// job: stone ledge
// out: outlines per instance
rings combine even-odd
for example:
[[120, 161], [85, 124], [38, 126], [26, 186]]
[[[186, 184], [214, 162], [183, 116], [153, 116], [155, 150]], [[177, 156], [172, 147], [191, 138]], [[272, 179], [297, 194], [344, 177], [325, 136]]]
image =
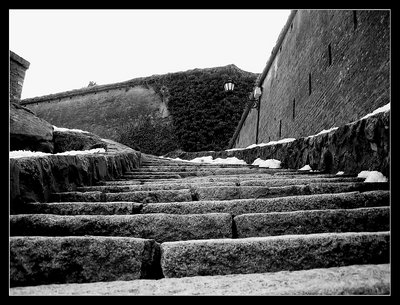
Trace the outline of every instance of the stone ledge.
[[37, 157], [32, 157], [14, 158], [10, 159], [10, 212], [14, 214], [24, 203], [35, 202], [48, 202], [52, 193], [75, 190], [78, 186], [87, 186], [92, 185], [101, 180], [112, 180], [121, 177], [125, 172], [130, 171], [140, 166], [141, 153], [119, 143], [104, 139], [100, 139], [106, 146], [106, 152], [102, 153], [71, 155], [48, 155]]
[[374, 170], [379, 171], [389, 179], [390, 173], [390, 111], [371, 116], [367, 118], [344, 125], [333, 131], [311, 137], [305, 137], [297, 139], [291, 142], [240, 150], [226, 151], [183, 152], [168, 154], [164, 156], [174, 158], [178, 157], [185, 160], [190, 160], [198, 157], [211, 156], [215, 159], [233, 157], [246, 161], [246, 163], [251, 164], [258, 158], [267, 159], [276, 159], [280, 161], [283, 168], [299, 169], [308, 163], [313, 170], [317, 170], [332, 173], [343, 171], [347, 174], [357, 174], [361, 171], [366, 170]]
[[26, 60], [19, 56], [15, 53], [10, 50], [10, 59], [11, 59], [16, 62], [22, 66], [26, 69], [28, 69], [30, 65], [30, 63]]

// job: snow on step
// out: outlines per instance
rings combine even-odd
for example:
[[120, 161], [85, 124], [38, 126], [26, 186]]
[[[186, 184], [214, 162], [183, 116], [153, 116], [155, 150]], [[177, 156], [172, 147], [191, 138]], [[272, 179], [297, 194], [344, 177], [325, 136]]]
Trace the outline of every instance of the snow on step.
[[367, 232], [386, 231], [390, 230], [390, 207], [374, 207], [372, 208], [342, 209], [328, 210], [315, 210], [301, 211], [245, 214], [234, 217], [234, 222], [238, 238], [269, 236], [292, 234], [305, 234], [331, 232]]
[[352, 233], [328, 233], [297, 235], [289, 235], [265, 237], [258, 237], [235, 239], [219, 239], [166, 242], [161, 244], [161, 265], [164, 276], [168, 278], [193, 276], [239, 274], [273, 272], [286, 270], [291, 271], [318, 268], [325, 268], [358, 264], [384, 264], [389, 263], [389, 245], [390, 237], [389, 232], [364, 232]]
[[322, 268], [294, 271], [283, 271], [266, 273], [205, 276], [199, 276], [180, 278], [164, 278], [157, 280], [142, 280], [105, 282], [74, 284], [60, 284], [20, 287], [16, 287], [9, 290], [11, 296], [48, 295], [157, 295], [235, 295], [239, 296], [248, 295], [377, 295], [390, 294], [390, 264], [371, 264], [369, 265], [353, 265], [340, 267]]
[[113, 215], [82, 215], [70, 216], [46, 214], [30, 214], [10, 215], [10, 236], [29, 236], [33, 235], [42, 236], [81, 236], [86, 235], [109, 236], [124, 236], [149, 239], [153, 239], [158, 242], [197, 239], [205, 239], [232, 238], [232, 218], [230, 214], [224, 213], [211, 213], [207, 214], [181, 215], [159, 214]]
[[255, 199], [243, 199], [216, 201], [202, 201], [182, 202], [160, 203], [150, 203], [143, 206], [140, 213], [162, 213], [185, 214], [214, 213], [229, 213], [233, 215], [252, 213], [282, 212], [299, 210], [338, 209], [380, 206], [389, 206], [390, 200], [390, 191], [370, 191], [361, 193], [357, 192], [295, 196]]
[[10, 287], [16, 286], [37, 285], [55, 283], [73, 283], [128, 280], [143, 278], [159, 278], [161, 275], [159, 267], [159, 245], [153, 240], [123, 237], [105, 237], [101, 236], [91, 237], [35, 237], [10, 237]]

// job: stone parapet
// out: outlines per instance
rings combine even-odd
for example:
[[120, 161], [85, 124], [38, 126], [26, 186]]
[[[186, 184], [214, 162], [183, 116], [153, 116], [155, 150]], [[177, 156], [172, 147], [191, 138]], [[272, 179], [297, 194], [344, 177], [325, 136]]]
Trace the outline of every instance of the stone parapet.
[[250, 164], [258, 158], [265, 159], [276, 159], [280, 161], [283, 168], [298, 169], [308, 164], [314, 170], [336, 173], [343, 170], [346, 174], [357, 174], [361, 171], [366, 170], [374, 170], [379, 171], [388, 178], [390, 174], [390, 111], [386, 111], [342, 126], [330, 132], [321, 134], [311, 137], [305, 137], [299, 138], [291, 142], [237, 150], [190, 152], [181, 152], [177, 154], [172, 153], [165, 156], [174, 158], [178, 157], [187, 160], [210, 155], [214, 158], [222, 158], [235, 157], [243, 160]]

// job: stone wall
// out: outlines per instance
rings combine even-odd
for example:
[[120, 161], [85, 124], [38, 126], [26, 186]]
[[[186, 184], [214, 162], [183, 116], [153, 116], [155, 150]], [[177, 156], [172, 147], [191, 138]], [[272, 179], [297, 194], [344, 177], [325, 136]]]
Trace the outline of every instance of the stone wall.
[[[261, 98], [259, 132], [259, 143], [291, 137], [297, 138], [317, 133], [322, 130], [340, 126], [357, 119], [390, 102], [390, 10], [372, 10], [301, 10], [293, 11], [281, 34], [258, 84], [264, 90]], [[246, 147], [255, 142], [257, 110], [251, 110], [236, 136], [231, 142], [234, 147]]]
[[9, 70], [10, 74], [9, 85], [10, 86], [9, 90], [9, 100], [15, 102], [19, 102], [21, 98], [22, 89], [26, 71], [29, 67], [30, 63], [10, 50], [10, 63]]
[[117, 132], [120, 127], [134, 121], [141, 114], [156, 113], [165, 114], [165, 106], [161, 97], [151, 87], [122, 85], [115, 84], [115, 86], [108, 85], [91, 87], [73, 91], [60, 93], [47, 96], [23, 100], [23, 104], [34, 112], [39, 117], [44, 119], [54, 125], [72, 129], [76, 128], [89, 131], [102, 137], [117, 140]]
[[333, 174], [343, 170], [346, 174], [355, 175], [364, 170], [374, 170], [382, 172], [388, 179], [390, 175], [390, 111], [371, 116], [367, 118], [344, 125], [328, 133], [324, 133], [313, 137], [307, 137], [299, 138], [291, 142], [239, 150], [235, 150], [217, 151], [213, 152], [207, 151], [194, 153], [186, 152], [182, 152], [175, 155], [166, 155], [169, 157], [191, 160], [197, 157], [210, 156], [214, 158], [220, 158], [235, 157], [243, 160], [250, 164], [259, 157], [264, 160], [269, 159], [276, 159], [282, 162], [280, 167], [294, 169], [299, 169], [308, 164], [314, 170], [322, 171]]

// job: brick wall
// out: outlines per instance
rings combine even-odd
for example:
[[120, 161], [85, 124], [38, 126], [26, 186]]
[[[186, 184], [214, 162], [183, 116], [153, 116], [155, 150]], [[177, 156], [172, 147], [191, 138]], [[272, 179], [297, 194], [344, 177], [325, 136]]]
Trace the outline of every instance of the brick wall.
[[[324, 129], [341, 126], [357, 119], [390, 102], [390, 11], [376, 10], [300, 10], [295, 13], [293, 20], [288, 19], [287, 30], [281, 44], [276, 46], [276, 55], [270, 59], [272, 63], [260, 85], [264, 88], [261, 98], [259, 132], [259, 143], [291, 137], [297, 138], [314, 134]], [[235, 141], [234, 147], [245, 147], [255, 142], [256, 110], [252, 110], [247, 117]]]
[[15, 52], [10, 51], [10, 63], [9, 70], [10, 74], [9, 85], [10, 86], [9, 93], [10, 102], [13, 101], [19, 102], [20, 100], [26, 71], [29, 67], [30, 63], [21, 57], [14, 53]]

